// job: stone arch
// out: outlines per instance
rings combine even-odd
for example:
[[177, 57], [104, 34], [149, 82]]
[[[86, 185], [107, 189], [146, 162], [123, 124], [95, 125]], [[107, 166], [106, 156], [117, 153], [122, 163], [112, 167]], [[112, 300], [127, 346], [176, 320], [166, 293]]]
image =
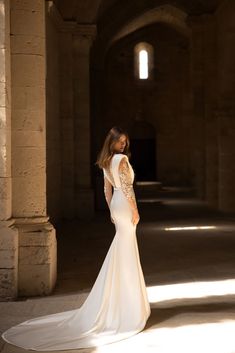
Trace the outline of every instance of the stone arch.
[[174, 28], [185, 36], [190, 38], [191, 34], [191, 31], [186, 22], [187, 15], [185, 12], [174, 6], [166, 4], [166, 5], [159, 6], [149, 10], [138, 16], [129, 22], [120, 29], [110, 40], [108, 44], [108, 49], [112, 45], [117, 41], [134, 32], [146, 26], [159, 22], [164, 23]]

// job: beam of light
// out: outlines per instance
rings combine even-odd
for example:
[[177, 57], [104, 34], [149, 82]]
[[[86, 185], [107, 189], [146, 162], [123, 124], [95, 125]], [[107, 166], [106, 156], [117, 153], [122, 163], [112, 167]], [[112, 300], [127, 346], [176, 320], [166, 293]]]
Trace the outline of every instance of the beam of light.
[[235, 295], [235, 279], [229, 279], [227, 280], [202, 282], [198, 282], [180, 283], [167, 285], [155, 286], [151, 286], [147, 287], [148, 298], [150, 303], [162, 303], [172, 301], [175, 303], [176, 300], [180, 300], [181, 304], [183, 299], [204, 298], [216, 296]]
[[149, 199], [138, 199], [138, 202], [141, 203], [157, 203], [161, 202], [162, 204], [162, 200], [156, 199], [151, 199], [147, 198]]
[[205, 229], [214, 229], [217, 227], [215, 226], [182, 226], [180, 227], [168, 227], [164, 228], [164, 230], [169, 231], [188, 230], [192, 230]]
[[142, 79], [147, 79], [148, 77], [148, 52], [145, 50], [141, 50], [139, 53], [139, 78]]

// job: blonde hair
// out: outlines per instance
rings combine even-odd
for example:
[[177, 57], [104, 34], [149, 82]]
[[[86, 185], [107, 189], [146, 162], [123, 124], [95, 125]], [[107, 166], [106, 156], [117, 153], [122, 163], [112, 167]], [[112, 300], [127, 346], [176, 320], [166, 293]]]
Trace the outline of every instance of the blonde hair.
[[125, 135], [126, 137], [126, 145], [124, 149], [123, 154], [128, 155], [126, 156], [130, 157], [129, 146], [130, 146], [130, 142], [128, 134], [121, 128], [116, 126], [113, 126], [109, 131], [107, 135], [103, 144], [103, 146], [98, 156], [96, 163], [100, 169], [108, 167], [111, 159], [115, 152], [114, 150], [114, 146], [121, 136], [121, 135]]

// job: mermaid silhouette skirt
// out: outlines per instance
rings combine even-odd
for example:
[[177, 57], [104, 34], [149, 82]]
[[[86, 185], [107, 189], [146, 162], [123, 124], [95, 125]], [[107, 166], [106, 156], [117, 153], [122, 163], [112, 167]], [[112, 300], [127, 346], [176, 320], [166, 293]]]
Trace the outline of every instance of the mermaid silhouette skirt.
[[96, 280], [87, 298], [81, 307], [77, 309], [39, 317], [28, 320], [10, 328], [2, 334], [3, 339], [9, 343], [27, 349], [42, 351], [48, 351], [84, 348], [103, 345], [127, 338], [142, 331], [150, 314], [150, 308], [147, 296], [146, 288], [139, 257], [136, 235], [136, 226], [131, 223], [132, 214], [128, 201], [120, 188], [114, 188], [113, 195], [110, 206], [111, 215], [115, 223], [116, 232]]

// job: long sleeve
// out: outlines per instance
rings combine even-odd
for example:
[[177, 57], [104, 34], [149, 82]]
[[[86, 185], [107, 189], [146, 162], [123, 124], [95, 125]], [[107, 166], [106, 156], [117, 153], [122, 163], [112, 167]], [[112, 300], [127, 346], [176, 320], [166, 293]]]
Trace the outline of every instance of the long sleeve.
[[121, 159], [119, 166], [119, 171], [118, 169], [120, 181], [122, 190], [127, 199], [130, 204], [130, 205], [133, 210], [137, 210], [137, 205], [134, 191], [133, 186], [130, 170], [127, 160], [124, 158]]
[[108, 207], [110, 207], [110, 203], [112, 198], [112, 185], [109, 180], [105, 177], [105, 174], [104, 176], [104, 193], [106, 201], [108, 205]]

